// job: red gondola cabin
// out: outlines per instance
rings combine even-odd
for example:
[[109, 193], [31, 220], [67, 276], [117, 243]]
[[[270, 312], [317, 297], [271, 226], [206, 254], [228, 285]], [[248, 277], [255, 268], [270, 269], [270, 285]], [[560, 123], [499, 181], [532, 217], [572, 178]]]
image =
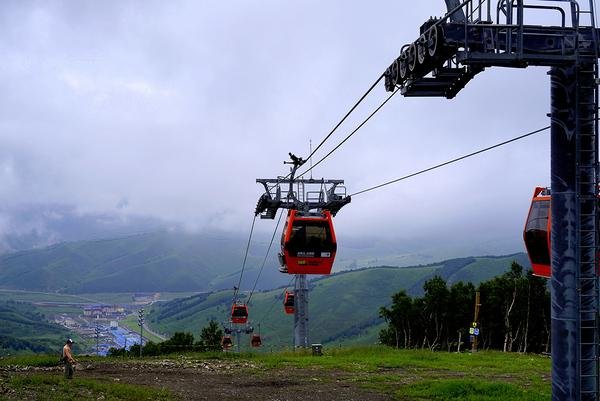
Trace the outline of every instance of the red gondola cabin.
[[231, 319], [232, 323], [239, 324], [244, 324], [247, 322], [248, 318], [248, 308], [246, 304], [233, 304], [232, 309], [231, 315]]
[[295, 306], [295, 300], [294, 293], [292, 292], [285, 291], [283, 306], [284, 304], [284, 310], [286, 314], [294, 314]]
[[258, 334], [253, 334], [251, 338], [251, 346], [257, 348], [255, 347], [259, 347], [262, 345], [261, 336]]
[[231, 348], [233, 345], [232, 339], [230, 335], [226, 335], [224, 336], [223, 337], [221, 343], [223, 349], [225, 350]]
[[290, 274], [318, 274], [323, 275], [330, 274], [334, 261], [337, 248], [331, 213], [325, 210], [318, 215], [304, 215], [296, 210], [290, 210], [283, 230], [281, 243], [282, 251], [279, 255], [281, 264], [286, 272]]
[[534, 192], [523, 235], [527, 251], [532, 267], [533, 273], [538, 276], [547, 277], [551, 276], [550, 256], [551, 244], [550, 246], [551, 224], [551, 196], [548, 188], [536, 187]]

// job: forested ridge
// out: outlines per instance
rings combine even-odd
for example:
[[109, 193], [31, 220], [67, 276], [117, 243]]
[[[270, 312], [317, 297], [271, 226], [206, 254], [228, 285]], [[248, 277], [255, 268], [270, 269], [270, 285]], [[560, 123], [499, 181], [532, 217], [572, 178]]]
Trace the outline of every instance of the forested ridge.
[[533, 275], [530, 271], [525, 272], [520, 264], [513, 262], [509, 270], [500, 276], [482, 282], [476, 287], [471, 283], [457, 282], [449, 286], [443, 278], [436, 276], [426, 281], [423, 286], [424, 295], [420, 297], [412, 297], [402, 290], [393, 295], [391, 305], [380, 308], [379, 314], [387, 323], [387, 327], [380, 331], [380, 339], [382, 343], [399, 348], [428, 348], [434, 350], [438, 349], [451, 351], [470, 346], [471, 337], [469, 331], [475, 318], [474, 311], [476, 291], [480, 292], [480, 309], [477, 321], [479, 348], [524, 352], [548, 352], [550, 347], [550, 296], [547, 286], [547, 280]]
[[0, 302], [0, 354], [5, 355], [10, 354], [27, 352], [36, 353], [56, 353], [61, 349], [65, 339], [71, 335], [64, 328], [48, 321], [46, 316], [30, 304], [11, 301]]

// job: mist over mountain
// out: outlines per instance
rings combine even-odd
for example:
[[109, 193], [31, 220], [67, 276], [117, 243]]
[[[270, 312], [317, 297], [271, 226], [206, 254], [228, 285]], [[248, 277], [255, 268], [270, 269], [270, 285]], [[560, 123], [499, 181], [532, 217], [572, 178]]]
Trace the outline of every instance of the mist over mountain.
[[148, 216], [137, 216], [116, 211], [112, 213], [84, 212], [71, 205], [61, 204], [39, 204], [32, 203], [11, 207], [0, 207], [0, 253], [44, 247], [62, 242], [116, 237], [154, 231], [166, 228], [173, 225], [159, 219]]
[[[109, 239], [63, 242], [47, 247], [4, 254], [0, 259], [0, 280], [1, 288], [38, 291], [76, 293], [119, 292], [156, 292], [203, 291], [231, 288], [237, 284], [244, 257], [245, 243], [243, 239], [230, 236], [226, 237], [175, 230], [171, 231], [164, 230], [156, 232]], [[264, 257], [266, 247], [265, 243], [257, 242], [250, 248], [242, 282], [243, 287], [252, 286]], [[263, 289], [281, 285], [288, 280], [276, 270], [276, 256], [272, 254], [256, 288]]]
[[[67, 292], [206, 291], [231, 288], [238, 283], [248, 237], [247, 227], [241, 227], [237, 233], [216, 229], [195, 229], [145, 216], [134, 216], [119, 212], [109, 213], [82, 212], [69, 205], [30, 204], [17, 208], [0, 210], [0, 280], [2, 288]], [[473, 255], [494, 255], [515, 253], [523, 250], [519, 232], [510, 238], [491, 240], [489, 235], [477, 243], [454, 233], [436, 232], [425, 238], [409, 237], [399, 229], [398, 237], [361, 236], [342, 228], [337, 231], [338, 249], [334, 272], [374, 266], [411, 266]], [[253, 286], [258, 275], [273, 233], [256, 230], [253, 236], [241, 285], [245, 287]], [[267, 289], [286, 284], [288, 277], [277, 272], [278, 264], [276, 256], [279, 249], [279, 232], [277, 232], [260, 278], [257, 283], [258, 289]]]

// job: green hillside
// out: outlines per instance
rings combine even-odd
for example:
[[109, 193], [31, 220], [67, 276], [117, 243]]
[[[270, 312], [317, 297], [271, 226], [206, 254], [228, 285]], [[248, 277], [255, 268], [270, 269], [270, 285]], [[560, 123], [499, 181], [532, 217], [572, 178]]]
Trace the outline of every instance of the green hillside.
[[[517, 254], [499, 257], [482, 257], [454, 259], [431, 265], [401, 268], [393, 267], [379, 267], [343, 272], [310, 281], [310, 336], [312, 342], [365, 344], [376, 342], [378, 331], [382, 323], [378, 316], [379, 307], [389, 304], [392, 293], [405, 289], [412, 295], [420, 295], [424, 281], [438, 274], [451, 283], [467, 279], [475, 283], [490, 279], [506, 271], [513, 260], [529, 267], [525, 254]], [[223, 321], [227, 319], [232, 298], [232, 291], [221, 291], [172, 301], [153, 306], [148, 316], [149, 325], [158, 332], [171, 334], [177, 331], [188, 331], [196, 334], [212, 319]], [[250, 319], [258, 330], [259, 323], [265, 343], [276, 346], [291, 345], [293, 316], [284, 314], [282, 308], [283, 288], [255, 293], [250, 301]]]
[[[41, 249], [17, 252], [0, 257], [0, 288], [68, 293], [162, 292], [206, 291], [230, 287], [241, 266], [244, 248], [243, 239], [211, 237], [206, 235], [179, 232], [159, 232], [114, 239], [64, 243]], [[264, 253], [265, 244], [257, 243], [251, 247], [247, 265], [246, 284], [253, 280]], [[266, 274], [262, 283], [263, 288], [272, 288], [283, 284], [284, 280], [273, 268]]]
[[70, 333], [60, 326], [47, 321], [45, 316], [37, 309], [29, 304], [9, 301], [7, 302], [0, 302], [0, 355], [4, 356], [19, 353], [53, 353], [58, 355], [66, 338], [70, 337]]
[[[48, 247], [0, 255], [0, 289], [74, 294], [156, 292], [203, 292], [231, 288], [238, 279], [246, 245], [246, 238], [238, 237], [225, 233], [196, 233], [174, 230], [156, 232], [111, 239], [82, 241], [62, 243]], [[490, 269], [494, 270], [492, 258], [484, 265], [465, 270], [460, 269], [472, 262], [468, 257], [444, 262], [442, 272], [448, 280], [479, 280], [480, 270]], [[241, 288], [251, 288], [261, 265], [268, 242], [259, 236], [251, 242]], [[277, 271], [276, 251], [272, 251], [259, 282], [258, 289], [269, 289], [285, 285], [290, 279]], [[368, 254], [374, 249], [355, 249], [351, 240], [346, 248], [341, 246], [339, 250], [340, 262], [333, 271], [349, 267], [364, 267], [370, 264], [355, 265], [362, 251]], [[383, 259], [400, 251], [391, 247], [381, 249], [378, 258]], [[341, 262], [345, 256], [354, 258], [351, 264]], [[417, 292], [422, 287], [422, 281], [414, 283]], [[431, 256], [421, 255], [419, 260], [432, 260]]]

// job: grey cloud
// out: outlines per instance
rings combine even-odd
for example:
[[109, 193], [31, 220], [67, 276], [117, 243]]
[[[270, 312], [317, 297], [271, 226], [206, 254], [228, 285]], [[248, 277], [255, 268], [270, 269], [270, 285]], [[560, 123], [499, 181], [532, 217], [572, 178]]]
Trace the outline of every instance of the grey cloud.
[[[443, 14], [443, 2], [430, 0], [410, 4], [394, 1], [356, 2], [250, 2], [241, 0], [226, 2], [136, 2], [5, 2], [0, 12], [3, 62], [0, 66], [0, 154], [1, 200], [14, 206], [25, 203], [70, 205], [81, 213], [113, 213], [143, 215], [196, 227], [247, 230], [260, 189], [253, 179], [287, 173], [282, 162], [289, 151], [307, 155], [309, 138], [316, 144], [396, 56], [401, 45], [412, 40], [426, 17]], [[315, 176], [345, 178], [350, 192], [383, 182], [548, 124], [548, 79], [542, 69], [510, 71], [494, 69], [482, 73], [454, 100], [396, 98], [327, 162], [315, 169]], [[339, 229], [349, 234], [404, 238], [454, 234], [473, 239], [514, 238], [516, 248], [532, 187], [549, 183], [548, 135], [541, 134], [490, 154], [356, 198], [337, 218]], [[386, 97], [382, 86], [318, 155], [323, 154]], [[260, 222], [258, 231], [272, 230], [270, 223]]]

